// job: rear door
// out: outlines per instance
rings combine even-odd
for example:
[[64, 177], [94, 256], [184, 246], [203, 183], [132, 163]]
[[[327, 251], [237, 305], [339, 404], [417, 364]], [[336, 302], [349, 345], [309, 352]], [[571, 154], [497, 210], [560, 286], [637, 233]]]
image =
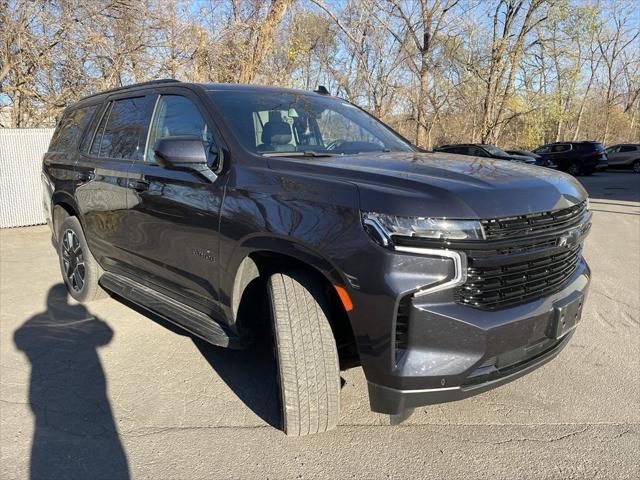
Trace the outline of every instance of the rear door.
[[126, 95], [112, 96], [102, 105], [102, 109], [93, 129], [86, 133], [80, 146], [80, 155], [75, 168], [80, 181], [75, 194], [88, 244], [93, 254], [104, 269], [119, 273], [128, 272], [126, 247], [127, 237], [125, 221], [129, 191], [127, 187], [128, 172], [133, 162], [143, 157], [145, 141], [151, 112], [150, 97], [144, 93]]
[[[54, 228], [51, 217], [51, 201], [55, 191], [57, 195], [72, 197], [79, 180], [74, 168], [77, 158], [77, 152], [80, 138], [99, 108], [99, 103], [66, 110], [56, 128], [48, 149], [43, 158], [43, 181], [45, 209], [49, 225]], [[58, 232], [53, 232], [55, 236]]]
[[[218, 316], [218, 283], [219, 269], [218, 246], [219, 213], [223, 197], [225, 177], [218, 177], [214, 172], [218, 145], [211, 116], [196, 93], [187, 88], [171, 87], [156, 90], [152, 121], [147, 140], [146, 155], [134, 161], [130, 171], [130, 198], [125, 222], [128, 230], [128, 249], [131, 255], [130, 262], [138, 281], [210, 315]], [[204, 172], [197, 172], [188, 168], [163, 167], [156, 163], [153, 148], [157, 139], [179, 135], [191, 135], [201, 137], [209, 152], [211, 169]]]

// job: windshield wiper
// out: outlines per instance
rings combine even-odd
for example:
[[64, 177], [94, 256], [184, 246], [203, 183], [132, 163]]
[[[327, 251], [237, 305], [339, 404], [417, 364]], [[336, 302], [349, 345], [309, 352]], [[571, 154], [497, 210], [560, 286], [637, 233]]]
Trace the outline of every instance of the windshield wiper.
[[330, 157], [340, 155], [336, 153], [320, 152], [310, 150], [308, 151], [301, 151], [279, 152], [270, 152], [262, 153], [263, 156], [270, 157]]

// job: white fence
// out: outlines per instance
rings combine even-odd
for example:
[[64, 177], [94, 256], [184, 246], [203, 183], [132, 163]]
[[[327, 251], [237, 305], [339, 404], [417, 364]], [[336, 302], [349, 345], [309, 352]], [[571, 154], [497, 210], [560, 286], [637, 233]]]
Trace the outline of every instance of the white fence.
[[43, 155], [47, 150], [54, 129], [0, 129], [0, 228], [25, 226], [42, 224], [46, 222], [43, 208], [41, 179], [42, 161]]

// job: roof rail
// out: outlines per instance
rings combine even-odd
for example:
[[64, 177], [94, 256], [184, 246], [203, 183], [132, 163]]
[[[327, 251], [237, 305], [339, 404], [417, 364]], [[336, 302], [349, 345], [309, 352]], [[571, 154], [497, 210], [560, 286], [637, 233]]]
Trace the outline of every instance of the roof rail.
[[180, 81], [175, 79], [169, 78], [164, 79], [160, 79], [143, 82], [136, 83], [114, 88], [108, 90], [95, 93], [82, 98], [82, 100], [88, 99], [94, 97], [105, 94], [112, 93], [123, 90], [143, 86], [149, 86], [158, 84], [171, 83], [177, 83]]

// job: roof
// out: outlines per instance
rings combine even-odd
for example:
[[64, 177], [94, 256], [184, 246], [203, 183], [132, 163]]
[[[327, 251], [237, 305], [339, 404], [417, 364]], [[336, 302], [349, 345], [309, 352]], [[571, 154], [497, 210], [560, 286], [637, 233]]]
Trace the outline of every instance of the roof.
[[311, 95], [321, 95], [326, 96], [327, 94], [320, 93], [320, 87], [317, 92], [297, 89], [261, 85], [247, 84], [215, 83], [198, 83], [182, 82], [175, 79], [167, 78], [131, 84], [103, 91], [81, 98], [79, 102], [104, 95], [144, 87], [166, 85], [177, 86], [181, 85], [190, 86], [198, 86], [208, 91], [259, 91], [267, 93], [289, 93]]

